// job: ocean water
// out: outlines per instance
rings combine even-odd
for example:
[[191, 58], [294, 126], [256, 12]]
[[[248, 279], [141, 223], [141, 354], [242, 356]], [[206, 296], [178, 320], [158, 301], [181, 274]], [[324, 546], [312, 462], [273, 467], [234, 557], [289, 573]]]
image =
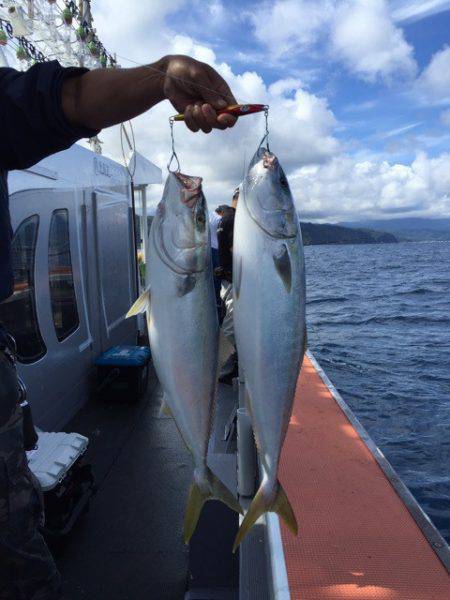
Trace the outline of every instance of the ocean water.
[[372, 245], [314, 246], [305, 247], [308, 293], [307, 311], [309, 346], [331, 380], [445, 538], [450, 542], [450, 242]]

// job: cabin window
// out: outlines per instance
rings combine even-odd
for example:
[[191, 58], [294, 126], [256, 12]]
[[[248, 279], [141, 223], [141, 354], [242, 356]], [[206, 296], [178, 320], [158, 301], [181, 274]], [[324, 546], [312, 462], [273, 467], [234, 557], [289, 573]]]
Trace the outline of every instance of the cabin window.
[[79, 318], [75, 293], [70, 248], [69, 221], [68, 209], [60, 209], [53, 212], [50, 228], [49, 243], [49, 272], [50, 294], [53, 318], [57, 338], [61, 342], [73, 333], [79, 326]]
[[0, 306], [0, 320], [16, 339], [18, 359], [23, 363], [30, 363], [35, 362], [44, 356], [47, 350], [41, 335], [37, 317], [35, 297], [35, 256], [39, 225], [39, 219], [38, 215], [33, 215], [22, 222], [17, 229], [12, 244], [12, 257], [14, 277], [14, 288], [13, 295]]

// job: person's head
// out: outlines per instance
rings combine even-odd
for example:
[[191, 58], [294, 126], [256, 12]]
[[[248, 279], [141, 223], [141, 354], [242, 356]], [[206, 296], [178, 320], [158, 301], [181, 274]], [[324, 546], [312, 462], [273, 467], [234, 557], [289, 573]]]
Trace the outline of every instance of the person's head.
[[228, 205], [219, 205], [215, 210], [217, 211], [215, 212], [221, 216], [223, 216], [225, 212], [229, 209]]
[[234, 191], [232, 199], [231, 206], [236, 209], [237, 207], [238, 202], [240, 194], [240, 189], [238, 186]]

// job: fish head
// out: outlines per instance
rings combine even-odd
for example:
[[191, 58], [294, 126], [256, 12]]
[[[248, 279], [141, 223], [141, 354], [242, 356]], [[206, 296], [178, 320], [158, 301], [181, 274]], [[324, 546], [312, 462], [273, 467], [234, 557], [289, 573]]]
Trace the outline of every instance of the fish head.
[[171, 267], [178, 272], [189, 273], [199, 272], [205, 269], [208, 253], [209, 225], [207, 215], [207, 207], [202, 188], [202, 178], [187, 175], [180, 173], [170, 173], [166, 185], [162, 200], [158, 206], [157, 217], [157, 248], [161, 256], [169, 262]]
[[259, 148], [249, 166], [243, 188], [244, 201], [253, 220], [267, 233], [273, 237], [280, 238], [292, 238], [298, 235], [299, 227], [293, 199], [285, 173], [276, 156], [264, 148]]

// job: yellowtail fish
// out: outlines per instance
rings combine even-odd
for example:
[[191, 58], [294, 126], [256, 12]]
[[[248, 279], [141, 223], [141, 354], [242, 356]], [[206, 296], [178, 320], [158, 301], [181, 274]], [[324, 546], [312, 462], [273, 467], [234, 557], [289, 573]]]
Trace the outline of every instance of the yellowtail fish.
[[218, 359], [219, 330], [214, 290], [209, 238], [209, 223], [206, 203], [202, 188], [202, 179], [172, 172], [168, 175], [162, 199], [158, 206], [150, 231], [148, 261], [150, 289], [141, 296], [129, 311], [127, 317], [146, 311], [153, 362], [164, 393], [164, 400], [176, 423], [186, 445], [193, 455], [195, 465], [193, 482], [190, 489], [184, 524], [184, 541], [188, 543], [195, 529], [204, 503], [210, 499], [219, 499], [236, 511], [243, 512], [234, 496], [207, 466], [207, 451], [211, 430], [216, 394]]
[[297, 534], [298, 528], [295, 515], [277, 476], [280, 456], [291, 415], [297, 381], [306, 345], [305, 312], [305, 281], [303, 247], [299, 221], [286, 177], [276, 157], [263, 148], [259, 148], [250, 164], [244, 181], [235, 219], [233, 258], [234, 298], [234, 324], [240, 366], [244, 372], [247, 404], [251, 417], [263, 474], [262, 481], [237, 534], [234, 551], [257, 519], [263, 514], [270, 511], [278, 513], [293, 533]]

